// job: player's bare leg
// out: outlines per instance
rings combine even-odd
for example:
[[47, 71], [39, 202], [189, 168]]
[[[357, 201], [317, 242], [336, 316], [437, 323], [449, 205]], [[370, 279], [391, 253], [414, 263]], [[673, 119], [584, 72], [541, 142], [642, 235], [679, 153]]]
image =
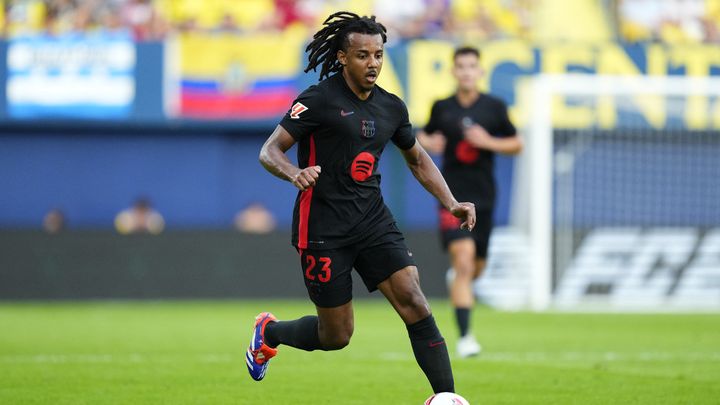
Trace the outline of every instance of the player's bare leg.
[[470, 237], [451, 241], [448, 247], [451, 264], [454, 270], [454, 277], [450, 287], [450, 297], [455, 310], [455, 316], [459, 331], [457, 350], [459, 357], [469, 357], [479, 354], [481, 349], [474, 336], [470, 331], [470, 322], [471, 314], [474, 303], [473, 282], [482, 271], [476, 258], [476, 250], [475, 241]]
[[455, 273], [453, 281], [450, 286], [450, 296], [452, 304], [456, 308], [471, 308], [474, 303], [474, 297], [472, 291], [472, 282], [476, 271], [475, 254], [475, 241], [471, 238], [465, 238], [452, 241], [449, 243], [448, 250], [450, 257], [450, 261]]
[[317, 307], [318, 321], [318, 335], [323, 350], [338, 350], [346, 347], [349, 343], [354, 330], [354, 317], [352, 301], [338, 307], [328, 308]]
[[330, 308], [316, 307], [317, 315], [310, 315], [295, 320], [283, 321], [274, 321], [268, 324], [265, 330], [264, 335], [266, 342], [270, 347], [274, 348], [280, 345], [285, 345], [308, 351], [319, 350], [339, 350], [348, 345], [354, 329], [354, 319], [352, 301], [340, 306]]
[[251, 378], [259, 381], [264, 378], [269, 362], [277, 353], [277, 347], [281, 344], [308, 351], [319, 350], [339, 350], [348, 345], [354, 329], [354, 319], [352, 303], [349, 302], [337, 307], [327, 308], [316, 307], [318, 316], [312, 315], [289, 321], [278, 321], [271, 313], [263, 312], [256, 317], [252, 340], [246, 354], [246, 361]]
[[394, 273], [390, 277], [379, 284], [378, 288], [385, 296], [395, 309], [407, 326], [409, 336], [415, 357], [419, 365], [429, 380], [434, 392], [454, 392], [454, 382], [446, 344], [435, 322], [426, 299], [420, 288], [418, 272], [416, 266], [408, 266]]

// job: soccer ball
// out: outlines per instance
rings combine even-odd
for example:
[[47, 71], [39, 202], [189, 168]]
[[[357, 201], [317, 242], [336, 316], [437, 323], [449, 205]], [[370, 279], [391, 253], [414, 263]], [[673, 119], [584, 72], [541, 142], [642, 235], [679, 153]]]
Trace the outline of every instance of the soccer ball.
[[459, 395], [454, 393], [445, 392], [435, 394], [429, 398], [425, 401], [424, 405], [469, 405], [469, 403], [466, 399]]

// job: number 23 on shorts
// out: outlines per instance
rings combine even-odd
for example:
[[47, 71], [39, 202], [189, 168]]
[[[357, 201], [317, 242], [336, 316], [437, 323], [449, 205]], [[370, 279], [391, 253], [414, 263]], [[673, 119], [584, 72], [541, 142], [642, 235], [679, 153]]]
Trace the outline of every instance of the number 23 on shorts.
[[330, 280], [332, 271], [330, 267], [332, 260], [328, 257], [318, 257], [317, 259], [313, 256], [308, 254], [305, 258], [306, 269], [305, 270], [305, 277], [309, 280], [314, 281], [316, 279], [324, 284]]

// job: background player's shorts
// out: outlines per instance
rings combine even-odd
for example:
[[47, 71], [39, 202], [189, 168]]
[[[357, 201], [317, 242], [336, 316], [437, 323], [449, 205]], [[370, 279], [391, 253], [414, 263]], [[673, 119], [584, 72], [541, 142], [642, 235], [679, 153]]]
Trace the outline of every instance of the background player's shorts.
[[439, 213], [439, 218], [441, 238], [443, 248], [446, 252], [451, 241], [467, 238], [472, 238], [475, 242], [477, 258], [487, 258], [488, 247], [490, 235], [492, 228], [492, 220], [493, 214], [492, 209], [481, 209], [476, 212], [477, 218], [476, 225], [472, 231], [460, 229], [462, 221], [458, 218], [454, 216], [445, 208], [441, 207]]
[[393, 223], [388, 228], [386, 232], [372, 232], [373, 236], [352, 245], [334, 249], [308, 249], [300, 250], [301, 265], [305, 284], [310, 298], [316, 306], [329, 308], [340, 306], [352, 300], [352, 282], [351, 273], [354, 266], [367, 288], [371, 292], [377, 290], [377, 285], [388, 278], [397, 271], [415, 264], [411, 253], [407, 247], [402, 234]]

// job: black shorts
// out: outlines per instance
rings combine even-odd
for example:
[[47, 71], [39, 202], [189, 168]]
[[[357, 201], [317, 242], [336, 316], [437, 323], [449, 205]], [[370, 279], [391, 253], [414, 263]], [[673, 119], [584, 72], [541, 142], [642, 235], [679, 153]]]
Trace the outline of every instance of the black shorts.
[[316, 306], [328, 308], [335, 307], [348, 303], [352, 298], [352, 281], [351, 272], [354, 267], [369, 291], [375, 291], [378, 284], [390, 277], [393, 273], [408, 266], [415, 265], [412, 254], [407, 247], [402, 233], [394, 225], [388, 226], [387, 232], [372, 233], [379, 236], [373, 236], [352, 245], [333, 249], [309, 249], [299, 250], [304, 281], [310, 298]]
[[441, 238], [443, 248], [446, 252], [451, 241], [467, 238], [472, 238], [475, 242], [477, 258], [487, 258], [489, 240], [492, 229], [492, 221], [493, 213], [491, 209], [478, 210], [476, 213], [477, 217], [476, 224], [472, 231], [460, 229], [462, 221], [454, 216], [445, 208], [441, 207], [439, 213], [439, 218]]

